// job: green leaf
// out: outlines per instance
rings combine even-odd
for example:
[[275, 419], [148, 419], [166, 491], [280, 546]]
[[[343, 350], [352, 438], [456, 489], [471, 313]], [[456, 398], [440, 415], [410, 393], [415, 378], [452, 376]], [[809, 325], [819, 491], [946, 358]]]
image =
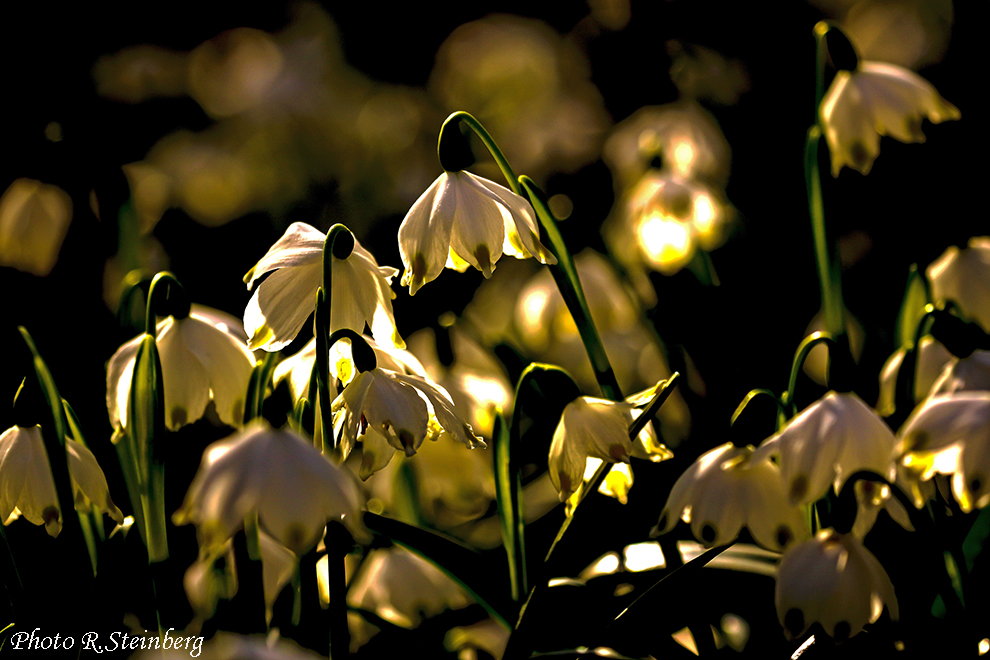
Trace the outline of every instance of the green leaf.
[[930, 295], [925, 277], [920, 273], [916, 264], [911, 265], [896, 323], [896, 334], [897, 346], [906, 348], [914, 346], [917, 328], [925, 313], [925, 307], [930, 301]]
[[503, 542], [507, 555], [511, 596], [513, 601], [518, 603], [528, 592], [526, 569], [525, 536], [525, 524], [522, 507], [522, 488], [519, 472], [512, 460], [516, 442], [502, 416], [498, 414], [495, 419], [493, 434], [494, 448], [496, 495], [498, 511], [501, 523]]

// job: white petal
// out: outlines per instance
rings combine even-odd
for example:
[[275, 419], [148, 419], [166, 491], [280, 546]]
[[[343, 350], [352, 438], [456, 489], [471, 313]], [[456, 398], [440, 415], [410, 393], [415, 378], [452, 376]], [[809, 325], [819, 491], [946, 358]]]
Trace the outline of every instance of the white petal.
[[501, 211], [502, 205], [492, 192], [482, 185], [469, 173], [460, 172], [449, 175], [449, 184], [438, 202], [438, 212], [452, 213], [454, 219], [450, 242], [450, 250], [484, 274], [486, 278], [491, 277], [494, 265], [501, 256], [504, 236], [504, 224]]
[[213, 326], [196, 315], [192, 315], [181, 322], [181, 330], [184, 336], [185, 344], [205, 368], [218, 415], [222, 421], [231, 426], [240, 426], [243, 422], [245, 398], [248, 385], [255, 362], [254, 356], [238, 338]]
[[257, 289], [247, 305], [244, 315], [244, 328], [250, 339], [248, 349], [253, 350], [262, 349], [273, 352], [285, 347], [294, 339], [315, 307], [316, 295], [322, 280], [322, 266], [321, 261], [304, 266], [280, 269], [270, 275]]
[[245, 280], [250, 290], [253, 286], [254, 282], [265, 273], [279, 268], [309, 266], [322, 262], [323, 246], [326, 236], [314, 227], [305, 223], [297, 222], [290, 225], [283, 236], [275, 243], [249, 273]]
[[209, 402], [210, 394], [210, 383], [208, 373], [199, 359], [189, 348], [182, 327], [189, 319], [177, 321], [170, 316], [158, 332], [157, 343], [161, 364], [164, 389], [165, 419], [167, 427], [174, 431], [201, 418]]
[[448, 183], [448, 176], [445, 172], [420, 196], [407, 213], [398, 230], [398, 239], [401, 258], [405, 269], [401, 281], [401, 285], [410, 285], [410, 295], [414, 295], [422, 285], [435, 279], [443, 269], [449, 248], [454, 216], [445, 209], [438, 208], [439, 196]]

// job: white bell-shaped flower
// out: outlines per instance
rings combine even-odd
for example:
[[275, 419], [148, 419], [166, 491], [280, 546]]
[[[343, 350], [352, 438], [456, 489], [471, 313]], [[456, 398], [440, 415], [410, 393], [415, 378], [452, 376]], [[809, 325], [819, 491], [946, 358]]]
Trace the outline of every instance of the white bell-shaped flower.
[[[245, 310], [243, 321], [251, 350], [262, 349], [273, 352], [285, 347], [295, 338], [314, 309], [316, 293], [321, 284], [323, 275], [323, 250], [326, 234], [307, 224], [298, 222], [292, 224], [244, 278], [249, 290], [264, 274], [274, 271], [256, 289]], [[389, 284], [399, 270], [379, 266], [374, 257], [355, 238], [353, 250], [344, 260], [332, 255], [330, 330], [349, 328], [360, 334], [367, 323], [378, 343], [405, 346], [396, 329], [391, 302], [395, 295]]]
[[858, 471], [867, 470], [886, 477], [891, 470], [895, 439], [893, 433], [874, 410], [868, 406], [854, 393], [838, 393], [833, 391], [809, 406], [785, 426], [781, 431], [764, 441], [757, 449], [753, 457], [755, 461], [767, 460], [772, 456], [778, 456], [781, 474], [791, 502], [797, 504], [812, 503], [826, 494], [831, 485], [839, 493], [847, 477]]
[[[935, 474], [951, 475], [952, 492], [964, 513], [990, 504], [990, 392], [962, 392], [957, 394], [933, 396], [916, 409], [900, 430], [897, 451], [901, 465], [919, 482], [929, 481]], [[922, 507], [924, 502], [922, 491], [913, 488], [916, 506]]]
[[976, 350], [966, 358], [952, 358], [945, 367], [932, 386], [931, 391], [932, 396], [970, 391], [990, 391], [990, 350]]
[[341, 521], [360, 543], [371, 539], [361, 520], [362, 499], [357, 484], [348, 471], [333, 464], [309, 442], [288, 430], [273, 430], [264, 422], [256, 421], [243, 431], [211, 445], [205, 450], [200, 467], [187, 493], [182, 508], [172, 517], [176, 524], [195, 523], [204, 551], [220, 546], [241, 527], [246, 516], [256, 511], [260, 526], [280, 543], [299, 554], [313, 547], [322, 537], [327, 521]]
[[815, 622], [820, 623], [826, 633], [840, 642], [859, 633], [866, 624], [876, 622], [886, 605], [891, 618], [895, 620], [899, 617], [898, 602], [890, 579], [881, 564], [856, 536], [825, 529], [812, 539], [792, 547], [785, 552], [778, 566], [775, 600], [778, 617], [789, 639], [800, 637]]
[[[29, 427], [13, 426], [0, 435], [0, 519], [6, 524], [13, 520], [12, 514], [16, 512], [35, 525], [45, 525], [47, 532], [54, 538], [62, 529], [62, 519], [53, 477], [40, 425]], [[87, 512], [95, 509], [107, 514], [118, 523], [124, 522], [122, 512], [115, 506], [109, 494], [106, 478], [90, 449], [71, 439], [66, 437], [66, 453], [75, 506], [78, 510]]]
[[974, 237], [969, 239], [967, 246], [961, 249], [952, 245], [934, 262], [927, 268], [926, 273], [932, 289], [932, 295], [936, 303], [951, 301], [960, 307], [963, 315], [979, 323], [985, 331], [990, 331], [990, 237]]
[[491, 181], [464, 171], [443, 173], [413, 204], [399, 228], [398, 237], [401, 256], [405, 268], [400, 284], [410, 286], [410, 294], [414, 295], [423, 285], [435, 279], [446, 266], [463, 272], [470, 265], [491, 278], [495, 264], [503, 254], [524, 258], [532, 257], [545, 264], [555, 264], [557, 259], [540, 243], [535, 213], [529, 203], [519, 195]]
[[[918, 350], [914, 383], [914, 401], [921, 401], [927, 396], [949, 362], [954, 359], [948, 349], [929, 334], [921, 339]], [[879, 385], [879, 395], [876, 408], [879, 414], [887, 417], [894, 412], [897, 379], [907, 352], [904, 348], [900, 348], [891, 355], [882, 367]]]
[[737, 538], [744, 525], [758, 544], [773, 551], [781, 551], [795, 541], [809, 537], [800, 508], [788, 501], [779, 469], [770, 461], [755, 461], [753, 447], [736, 447], [730, 442], [702, 454], [675, 482], [659, 520], [651, 535], [656, 536], [670, 532], [680, 519], [691, 525], [693, 536], [710, 547], [729, 543]]
[[59, 253], [69, 228], [73, 213], [72, 201], [68, 194], [59, 187], [31, 179], [23, 178], [14, 181], [0, 197], [0, 266], [11, 267], [41, 277], [47, 276], [55, 266]]
[[[201, 418], [212, 399], [221, 422], [231, 426], [239, 426], [243, 423], [244, 400], [255, 359], [244, 343], [209, 311], [194, 305], [189, 317], [178, 319], [171, 316], [159, 321], [156, 327], [156, 339], [162, 370], [166, 426], [174, 431]], [[120, 347], [110, 359], [107, 370], [107, 405], [111, 423], [116, 431], [127, 427], [127, 411], [135, 360], [142, 336], [138, 336]]]
[[879, 151], [880, 135], [888, 135], [904, 143], [925, 142], [925, 137], [920, 128], [925, 117], [934, 123], [958, 119], [960, 114], [958, 109], [939, 95], [931, 84], [913, 72], [898, 65], [877, 62], [861, 61], [855, 71], [839, 70], [820, 105], [820, 117], [831, 156], [832, 174], [837, 177], [843, 166], [847, 165], [863, 174], [868, 174]]

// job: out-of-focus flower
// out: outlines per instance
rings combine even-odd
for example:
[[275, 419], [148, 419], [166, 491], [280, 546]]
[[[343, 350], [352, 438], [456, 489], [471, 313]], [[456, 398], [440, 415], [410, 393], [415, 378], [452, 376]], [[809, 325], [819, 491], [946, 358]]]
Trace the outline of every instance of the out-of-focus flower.
[[31, 179], [23, 178], [14, 181], [0, 197], [0, 266], [11, 267], [41, 277], [48, 275], [53, 269], [73, 215], [72, 201], [67, 193], [59, 187]]
[[[0, 435], [0, 518], [6, 526], [15, 518], [17, 513], [36, 525], [44, 525], [51, 537], [56, 537], [62, 529], [62, 519], [53, 477], [40, 425], [29, 427], [13, 426]], [[66, 454], [75, 507], [82, 512], [99, 511], [107, 514], [118, 523], [124, 522], [122, 512], [115, 506], [109, 494], [106, 479], [90, 449], [66, 437]]]
[[866, 624], [876, 622], [886, 605], [891, 618], [895, 620], [899, 617], [898, 603], [890, 578], [874, 555], [853, 534], [841, 534], [827, 528], [812, 539], [791, 548], [785, 552], [778, 566], [775, 600], [778, 617], [788, 639], [798, 638], [815, 622], [820, 623], [827, 634], [840, 642], [859, 633]]
[[868, 174], [879, 151], [880, 135], [888, 135], [902, 142], [923, 142], [925, 137], [921, 130], [922, 120], [927, 118], [934, 123], [958, 119], [960, 115], [958, 109], [941, 97], [932, 85], [913, 72], [897, 65], [877, 62], [861, 61], [855, 71], [839, 70], [822, 100], [820, 118], [831, 156], [832, 174], [837, 177], [842, 167], [847, 165], [863, 174]]
[[[963, 392], [958, 394], [933, 396], [916, 409], [900, 430], [897, 451], [900, 464], [915, 481], [922, 482], [928, 481], [936, 474], [952, 475], [952, 492], [964, 513], [990, 504], [990, 392]], [[926, 498], [924, 492], [913, 485], [911, 489], [917, 507], [922, 507]]]
[[790, 501], [795, 504], [806, 504], [816, 501], [827, 493], [830, 486], [839, 492], [848, 476], [862, 470], [868, 470], [885, 477], [891, 469], [895, 442], [894, 435], [877, 413], [853, 393], [829, 392], [790, 421], [781, 431], [764, 441], [757, 449], [753, 457], [754, 461], [769, 460], [770, 456], [778, 456], [781, 473]]
[[360, 476], [365, 479], [388, 464], [397, 449], [409, 456], [413, 456], [426, 439], [435, 440], [447, 434], [470, 448], [486, 446], [483, 440], [475, 435], [471, 427], [458, 416], [449, 395], [442, 388], [421, 377], [402, 373], [379, 367], [357, 374], [334, 401], [331, 408], [335, 434], [340, 437], [341, 452], [345, 459], [359, 438], [363, 441]]
[[535, 258], [542, 263], [555, 264], [557, 259], [539, 242], [539, 231], [534, 212], [526, 200], [498, 184], [465, 171], [442, 173], [411, 207], [399, 228], [398, 237], [401, 256], [405, 269], [400, 283], [410, 286], [410, 295], [414, 295], [424, 284], [436, 279], [445, 266], [462, 271], [471, 265], [490, 278], [497, 262], [503, 253], [520, 258]]
[[202, 462], [180, 509], [172, 517], [176, 524], [195, 523], [204, 553], [220, 546], [240, 528], [246, 516], [257, 512], [259, 525], [284, 546], [297, 553], [302, 553], [313, 547], [322, 537], [327, 521], [340, 520], [360, 543], [371, 539], [361, 520], [361, 498], [358, 486], [351, 475], [325, 458], [313, 445], [288, 430], [273, 430], [265, 422], [254, 422], [248, 428], [224, 440], [211, 444], [204, 452]]
[[634, 441], [629, 438], [629, 428], [655, 394], [660, 384], [653, 388], [628, 397], [625, 401], [618, 402], [584, 396], [579, 397], [565, 407], [555, 431], [550, 450], [548, 471], [552, 482], [559, 493], [560, 501], [566, 501], [581, 485], [588, 458], [595, 458], [611, 463], [628, 463], [630, 456], [656, 462], [671, 458], [672, 454], [657, 438], [651, 426], [647, 424]]
[[[446, 633], [444, 640], [445, 648], [451, 651], [458, 652], [458, 658], [476, 658], [478, 649], [496, 659], [501, 658], [507, 644], [510, 631], [490, 617], [477, 623], [453, 628]], [[475, 655], [464, 655], [466, 650], [473, 650]]]
[[734, 105], [742, 94], [749, 90], [749, 79], [745, 66], [738, 60], [726, 57], [714, 50], [703, 46], [672, 40], [667, 43], [667, 51], [672, 60], [670, 71], [671, 78], [681, 95], [691, 99], [710, 100], [720, 105]]
[[[918, 350], [914, 386], [914, 399], [919, 402], [927, 397], [933, 386], [940, 377], [946, 366], [953, 358], [952, 354], [939, 342], [930, 335], [925, 335], [921, 340]], [[901, 347], [889, 357], [882, 368], [880, 378], [880, 389], [877, 407], [878, 413], [885, 417], [893, 413], [895, 405], [896, 382], [907, 351]]]
[[[803, 367], [804, 374], [823, 387], [827, 384], [827, 373], [829, 365], [829, 351], [823, 344], [818, 344], [811, 349], [806, 358]], [[846, 310], [844, 316], [846, 331], [850, 352], [854, 362], [858, 362], [862, 352], [865, 339], [865, 332], [859, 320]], [[809, 323], [804, 332], [806, 337], [816, 332], [827, 332], [823, 312], [819, 311]]]
[[448, 111], [468, 108], [498, 140], [500, 146], [517, 171], [525, 172], [538, 181], [555, 171], [572, 172], [596, 159], [602, 135], [610, 124], [601, 95], [593, 83], [587, 57], [573, 41], [566, 39], [545, 23], [516, 16], [493, 15], [460, 26], [441, 44], [429, 83], [430, 91]]
[[[327, 235], [308, 224], [297, 222], [292, 224], [245, 277], [249, 290], [266, 273], [274, 271], [256, 290], [245, 309], [244, 326], [249, 338], [249, 348], [277, 351], [289, 344], [296, 336], [314, 309], [316, 293], [323, 280], [323, 246]], [[360, 334], [368, 324], [377, 342], [405, 346], [396, 329], [391, 300], [396, 296], [390, 287], [391, 280], [399, 271], [390, 267], [380, 267], [374, 257], [354, 239], [353, 251], [344, 260], [332, 255], [332, 268], [330, 330], [349, 328]]]
[[349, 589], [347, 599], [348, 605], [373, 612], [385, 620], [398, 626], [411, 629], [419, 626], [423, 619], [435, 616], [448, 609], [460, 609], [473, 602], [459, 585], [428, 561], [400, 546], [394, 546], [387, 549], [377, 549], [370, 552]]
[[715, 119], [696, 102], [679, 102], [674, 104], [642, 108], [614, 128], [604, 146], [602, 157], [613, 173], [617, 192], [622, 193], [655, 168], [658, 157], [662, 168], [681, 178], [698, 179], [721, 187], [727, 182], [729, 172], [730, 148]]
[[970, 391], [990, 391], [990, 351], [984, 350], [977, 350], [965, 358], [952, 358], [948, 360], [944, 369], [932, 386], [931, 391], [932, 396]]
[[[170, 316], [157, 323], [156, 340], [162, 368], [166, 426], [174, 431], [203, 417], [209, 402], [213, 401], [220, 420], [229, 426], [239, 426], [243, 423], [244, 399], [255, 360], [253, 355], [238, 337], [208, 309], [195, 307], [187, 318], [180, 319]], [[110, 359], [107, 369], [107, 405], [112, 425], [117, 432], [127, 427], [127, 411], [136, 356], [141, 340], [140, 335], [121, 346]]]
[[780, 471], [772, 462], [756, 460], [752, 446], [737, 447], [728, 442], [704, 454], [675, 482], [659, 520], [650, 536], [657, 536], [671, 531], [680, 519], [690, 524], [694, 537], [709, 546], [723, 545], [737, 538], [744, 525], [757, 543], [770, 550], [781, 551], [793, 542], [809, 537], [800, 509], [788, 501]]
[[932, 296], [937, 304], [950, 301], [958, 305], [964, 315], [980, 324], [984, 330], [990, 332], [990, 237], [974, 237], [969, 239], [967, 247], [951, 246], [934, 262], [927, 268], [926, 273], [932, 288]]
[[188, 56], [188, 81], [190, 94], [211, 116], [218, 118], [239, 114], [262, 104], [273, 92], [284, 65], [284, 57], [278, 45], [271, 36], [259, 30], [241, 27], [225, 32], [195, 48]]

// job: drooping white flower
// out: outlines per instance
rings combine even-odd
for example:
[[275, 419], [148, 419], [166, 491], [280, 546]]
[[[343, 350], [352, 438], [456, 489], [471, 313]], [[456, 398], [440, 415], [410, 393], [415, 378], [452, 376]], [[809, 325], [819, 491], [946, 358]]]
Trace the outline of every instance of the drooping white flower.
[[880, 135], [888, 135], [904, 143], [925, 142], [925, 137], [921, 130], [922, 120], [926, 118], [935, 123], [958, 119], [960, 114], [958, 109], [939, 95], [931, 84], [913, 72], [898, 65], [877, 62], [861, 61], [855, 71], [842, 70], [838, 71], [820, 106], [820, 117], [831, 156], [832, 174], [837, 177], [842, 167], [847, 165], [863, 174], [868, 174], [879, 151]]
[[[944, 346], [930, 335], [926, 335], [921, 339], [918, 350], [914, 383], [914, 401], [921, 401], [927, 396], [949, 362], [953, 360], [953, 356]], [[889, 357], [881, 370], [878, 402], [876, 408], [881, 415], [888, 416], [894, 412], [897, 379], [907, 352], [904, 348], [900, 348]]]
[[816, 501], [827, 493], [830, 485], [839, 493], [847, 477], [858, 471], [868, 470], [885, 477], [890, 471], [895, 440], [893, 433], [874, 410], [868, 406], [854, 393], [838, 393], [833, 391], [809, 406], [777, 433], [763, 442], [757, 449], [753, 457], [754, 461], [768, 460], [770, 456], [778, 456], [781, 473], [791, 503], [806, 504]]
[[[286, 346], [296, 337], [306, 320], [314, 310], [316, 293], [322, 282], [323, 270], [323, 249], [326, 235], [308, 224], [297, 222], [292, 224], [247, 275], [245, 281], [250, 290], [263, 274], [274, 271], [255, 291], [245, 310], [244, 326], [249, 338], [249, 348], [277, 351]], [[355, 239], [352, 253], [344, 260], [333, 256], [332, 268], [330, 330], [349, 328], [360, 334], [368, 324], [377, 342], [402, 347], [404, 343], [396, 331], [391, 300], [396, 296], [390, 287], [391, 279], [399, 273], [395, 268], [379, 266], [374, 257]]]
[[956, 246], [951, 246], [934, 262], [925, 271], [931, 284], [933, 300], [937, 303], [950, 301], [959, 306], [963, 315], [979, 323], [985, 331], [990, 331], [990, 237], [974, 237], [969, 239], [967, 246], [961, 249]]
[[984, 350], [977, 350], [965, 358], [952, 358], [932, 385], [931, 390], [932, 396], [970, 391], [990, 391], [990, 351]]
[[619, 402], [584, 396], [579, 397], [566, 405], [553, 435], [548, 462], [549, 477], [559, 494], [560, 501], [566, 501], [581, 485], [588, 459], [593, 458], [612, 463], [628, 463], [630, 456], [656, 462], [670, 458], [674, 455], [659, 441], [651, 425], [647, 424], [634, 441], [629, 438], [629, 428], [657, 391], [658, 386], [631, 396]]
[[545, 264], [555, 264], [557, 259], [539, 242], [539, 231], [534, 212], [526, 200], [498, 184], [465, 171], [445, 172], [416, 201], [405, 216], [398, 233], [399, 246], [404, 268], [401, 284], [409, 286], [412, 296], [426, 283], [436, 279], [445, 266], [463, 271], [472, 266], [490, 277], [499, 258], [504, 254], [522, 258], [533, 257]]
[[[899, 431], [897, 453], [900, 463], [913, 478], [923, 483], [929, 480], [936, 474], [951, 475], [952, 492], [964, 513], [990, 504], [990, 392], [962, 392], [957, 394], [933, 396], [915, 410]], [[917, 488], [912, 488], [916, 506], [921, 507], [925, 501], [923, 492]]]
[[359, 542], [369, 541], [370, 537], [361, 520], [361, 497], [357, 484], [346, 470], [333, 464], [311, 444], [289, 430], [274, 430], [262, 421], [256, 421], [243, 431], [207, 447], [199, 469], [187, 493], [182, 508], [172, 517], [176, 524], [195, 523], [202, 547], [206, 550], [220, 546], [239, 529], [247, 515], [256, 512], [260, 526], [283, 545], [299, 554], [310, 549], [321, 539], [327, 521], [341, 521]]
[[483, 440], [475, 435], [472, 428], [459, 417], [447, 392], [423, 377], [402, 373], [379, 367], [358, 373], [333, 402], [331, 408], [335, 435], [339, 436], [342, 455], [346, 458], [358, 439], [363, 440], [360, 476], [365, 479], [388, 464], [397, 449], [409, 456], [414, 455], [425, 439], [435, 440], [446, 434], [470, 448], [486, 446]]
[[0, 197], [0, 266], [11, 267], [41, 277], [47, 276], [54, 268], [73, 215], [72, 201], [68, 194], [59, 187], [31, 179], [23, 178], [14, 181]]
[[[8, 525], [16, 511], [34, 525], [45, 525], [47, 532], [53, 537], [58, 535], [62, 527], [62, 519], [53, 477], [40, 425], [29, 427], [13, 426], [0, 435], [0, 520]], [[119, 524], [123, 521], [123, 514], [114, 504], [109, 494], [106, 478], [90, 449], [71, 439], [66, 437], [66, 453], [71, 484], [76, 508], [87, 512], [95, 509], [107, 514]]]
[[890, 578], [874, 555], [853, 534], [841, 534], [827, 528], [812, 539], [792, 547], [785, 552], [778, 566], [775, 600], [779, 620], [789, 640], [799, 637], [815, 622], [820, 623], [827, 634], [840, 642], [858, 634], [866, 624], [876, 622], [886, 605], [891, 618], [895, 620], [899, 617], [898, 603]]
[[671, 531], [680, 519], [690, 525], [694, 536], [708, 546], [723, 545], [737, 538], [744, 525], [759, 545], [770, 550], [781, 551], [795, 541], [807, 538], [808, 534], [799, 508], [788, 500], [779, 469], [772, 462], [755, 460], [753, 447], [739, 447], [726, 443], [702, 455], [675, 482], [659, 520], [651, 535], [656, 536]]
[[[196, 305], [188, 317], [180, 319], [170, 316], [158, 322], [156, 329], [156, 340], [162, 368], [166, 426], [173, 431], [202, 418], [211, 399], [222, 422], [231, 426], [239, 426], [243, 423], [244, 399], [255, 359], [244, 343], [223, 324], [216, 321], [210, 310], [202, 311]], [[110, 359], [107, 369], [107, 405], [111, 423], [116, 431], [127, 427], [127, 411], [135, 360], [142, 336], [138, 336], [120, 347]]]

